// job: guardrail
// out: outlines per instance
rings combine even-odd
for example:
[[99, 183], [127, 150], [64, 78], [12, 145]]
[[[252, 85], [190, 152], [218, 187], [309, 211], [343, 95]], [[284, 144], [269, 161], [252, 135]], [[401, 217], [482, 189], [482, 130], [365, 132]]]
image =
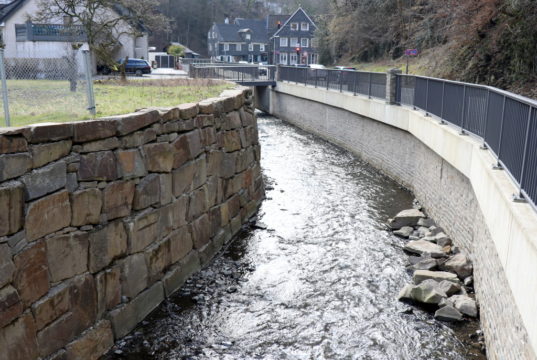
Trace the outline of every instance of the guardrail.
[[[451, 124], [459, 128], [462, 135], [471, 134], [483, 140], [483, 148], [490, 149], [497, 161], [495, 168], [504, 169], [515, 183], [519, 191], [514, 197], [514, 201], [528, 201], [537, 211], [537, 101], [513, 94], [493, 87], [419, 76], [395, 74], [395, 102], [400, 105], [405, 105], [425, 111], [427, 115], [433, 115], [439, 118], [442, 124]], [[298, 67], [280, 67], [278, 80], [347, 92], [364, 95], [374, 98], [390, 100], [387, 90], [388, 75], [384, 73], [377, 73], [343, 70], [302, 68]]]
[[490, 149], [495, 156], [497, 161], [496, 168], [505, 170], [516, 183], [519, 188], [519, 193], [514, 200], [528, 200], [537, 210], [537, 102], [493, 87], [418, 76], [397, 75], [396, 100], [399, 104], [413, 106], [439, 118], [442, 123], [448, 123], [461, 128], [461, 134], [470, 133], [483, 140], [483, 146]]
[[189, 71], [189, 76], [193, 78], [203, 78], [220, 79], [250, 84], [250, 83], [263, 82], [274, 82], [276, 75], [276, 66], [270, 66], [244, 65], [240, 64], [203, 64], [199, 65], [191, 65]]
[[310, 85], [317, 87], [342, 91], [350, 92], [376, 98], [386, 99], [386, 91], [387, 75], [383, 73], [365, 72], [346, 70], [320, 69], [314, 69], [303, 67], [291, 67], [285, 66], [280, 68], [279, 73], [279, 80], [284, 81], [294, 82], [298, 84]]

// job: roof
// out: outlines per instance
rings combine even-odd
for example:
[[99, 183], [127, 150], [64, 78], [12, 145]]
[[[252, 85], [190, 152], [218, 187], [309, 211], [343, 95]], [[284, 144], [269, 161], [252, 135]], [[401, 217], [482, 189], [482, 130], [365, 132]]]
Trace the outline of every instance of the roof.
[[177, 45], [183, 47], [184, 49], [185, 54], [189, 53], [195, 55], [200, 55], [192, 50], [186, 46], [178, 42], [171, 42], [170, 45]]
[[317, 27], [315, 23], [305, 11], [300, 7], [287, 19], [287, 20], [278, 30], [274, 35], [275, 36], [287, 25], [292, 18], [294, 18], [297, 13], [302, 12], [306, 17], [312, 24], [316, 29]]
[[214, 24], [220, 36], [220, 41], [229, 42], [244, 42], [244, 41], [239, 34], [246, 31], [250, 30], [252, 35], [251, 42], [260, 43], [267, 43], [267, 34], [264, 20], [248, 19], [236, 19], [234, 24]]
[[19, 9], [24, 3], [27, 0], [15, 0], [8, 4], [4, 4], [0, 5], [0, 22], [3, 22]]

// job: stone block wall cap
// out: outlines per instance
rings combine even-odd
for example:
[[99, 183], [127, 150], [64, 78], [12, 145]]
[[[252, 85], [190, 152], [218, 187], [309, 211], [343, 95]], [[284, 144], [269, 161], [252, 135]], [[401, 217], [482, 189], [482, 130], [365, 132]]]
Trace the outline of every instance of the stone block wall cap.
[[33, 143], [49, 142], [67, 139], [73, 137], [73, 123], [42, 123], [38, 124], [34, 124], [24, 128], [22, 128], [22, 134], [24, 135], [28, 142]]
[[191, 119], [198, 115], [199, 111], [199, 107], [197, 103], [185, 103], [187, 104], [183, 104], [179, 105], [180, 115], [181, 119], [186, 120]]

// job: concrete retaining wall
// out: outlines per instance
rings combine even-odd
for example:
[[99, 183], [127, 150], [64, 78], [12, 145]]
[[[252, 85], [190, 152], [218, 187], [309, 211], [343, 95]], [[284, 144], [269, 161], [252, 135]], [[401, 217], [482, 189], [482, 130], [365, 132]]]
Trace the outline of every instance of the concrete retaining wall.
[[166, 297], [178, 289], [190, 275], [206, 263], [227, 242], [256, 211], [263, 195], [257, 127], [253, 105], [253, 94], [249, 88], [224, 92], [219, 98], [169, 109], [144, 111], [119, 117], [85, 122], [54, 124], [0, 130], [0, 360], [48, 358], [59, 359], [96, 359], [113, 345], [114, 340], [127, 334]]
[[272, 96], [272, 114], [297, 126], [316, 134], [353, 152], [405, 186], [412, 190], [431, 215], [446, 230], [456, 243], [470, 253], [474, 264], [475, 285], [490, 359], [507, 360], [534, 359], [537, 346], [537, 307], [534, 300], [537, 289], [537, 216], [529, 205], [512, 202], [511, 196], [518, 191], [504, 172], [492, 169], [494, 160], [489, 151], [481, 150], [479, 141], [468, 136], [459, 135], [458, 129], [438, 124], [438, 121], [410, 109], [363, 97], [300, 85], [279, 82]]

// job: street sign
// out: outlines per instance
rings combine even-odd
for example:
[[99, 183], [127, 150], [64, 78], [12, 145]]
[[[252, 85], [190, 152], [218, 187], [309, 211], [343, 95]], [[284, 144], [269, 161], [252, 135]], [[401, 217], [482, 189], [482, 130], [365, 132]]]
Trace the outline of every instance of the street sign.
[[417, 56], [418, 54], [418, 49], [406, 49], [405, 51], [405, 55], [408, 56]]

